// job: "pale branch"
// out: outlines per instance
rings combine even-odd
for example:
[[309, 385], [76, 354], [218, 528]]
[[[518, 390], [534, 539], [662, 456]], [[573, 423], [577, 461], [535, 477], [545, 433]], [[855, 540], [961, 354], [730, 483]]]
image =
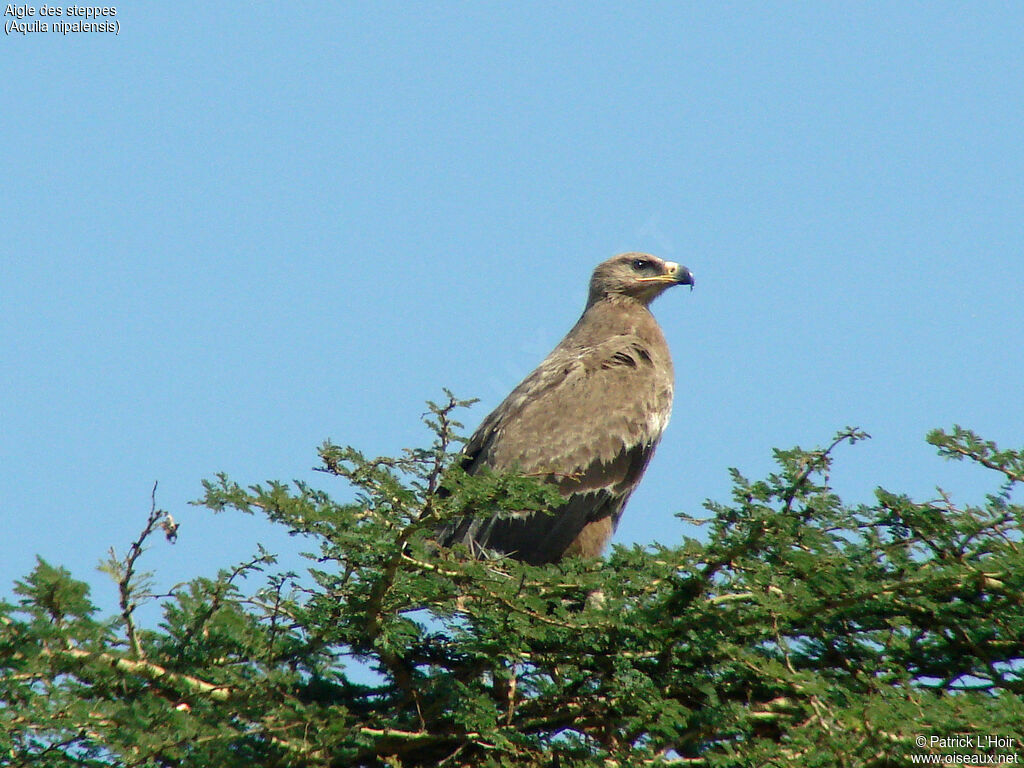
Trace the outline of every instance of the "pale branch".
[[165, 684], [175, 689], [175, 692], [204, 696], [212, 700], [221, 702], [229, 700], [235, 692], [231, 687], [208, 682], [196, 677], [171, 671], [162, 666], [146, 660], [136, 660], [124, 658], [107, 653], [98, 653], [76, 648], [54, 650], [44, 649], [41, 654], [58, 658], [62, 657], [79, 661], [93, 660], [125, 674], [137, 675], [151, 682]]

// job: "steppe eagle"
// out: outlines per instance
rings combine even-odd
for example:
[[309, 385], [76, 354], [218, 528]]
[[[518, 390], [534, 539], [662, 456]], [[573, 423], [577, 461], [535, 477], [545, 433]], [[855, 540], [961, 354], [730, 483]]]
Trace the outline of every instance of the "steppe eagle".
[[695, 284], [689, 269], [644, 253], [625, 253], [604, 261], [593, 270], [585, 311], [567, 335], [482, 423], [464, 447], [463, 467], [472, 475], [487, 466], [495, 471], [528, 474], [554, 484], [567, 501], [552, 514], [535, 513], [503, 518], [485, 515], [465, 517], [439, 530], [438, 539], [442, 545], [466, 544], [477, 555], [488, 549], [533, 564], [553, 563], [568, 555], [599, 556], [616, 527], [628, 499], [642, 477], [670, 417], [674, 381], [673, 366], [664, 336], [649, 308], [650, 302], [671, 286]]

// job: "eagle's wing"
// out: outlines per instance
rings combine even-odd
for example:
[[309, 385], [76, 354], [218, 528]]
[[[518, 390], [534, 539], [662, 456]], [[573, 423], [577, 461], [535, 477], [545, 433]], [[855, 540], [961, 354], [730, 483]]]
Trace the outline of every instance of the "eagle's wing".
[[637, 335], [621, 335], [582, 349], [557, 349], [487, 417], [465, 447], [465, 468], [472, 473], [484, 465], [498, 471], [515, 471], [554, 483], [568, 500], [551, 515], [537, 513], [509, 518], [475, 516], [443, 530], [440, 540], [447, 545], [461, 542], [475, 548], [495, 549], [531, 563], [556, 562], [567, 551], [596, 555], [615, 528], [626, 500], [639, 481], [668, 420], [671, 408], [673, 379], [667, 353], [653, 348]]

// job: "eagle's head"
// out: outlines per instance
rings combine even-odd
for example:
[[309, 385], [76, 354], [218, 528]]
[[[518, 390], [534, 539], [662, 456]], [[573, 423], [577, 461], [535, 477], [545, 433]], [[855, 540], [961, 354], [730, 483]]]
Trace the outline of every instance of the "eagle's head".
[[677, 285], [694, 285], [693, 275], [688, 269], [674, 262], [666, 261], [649, 254], [630, 252], [613, 257], [598, 265], [591, 278], [588, 302], [588, 307], [600, 300], [619, 296], [633, 299], [646, 305], [668, 288]]

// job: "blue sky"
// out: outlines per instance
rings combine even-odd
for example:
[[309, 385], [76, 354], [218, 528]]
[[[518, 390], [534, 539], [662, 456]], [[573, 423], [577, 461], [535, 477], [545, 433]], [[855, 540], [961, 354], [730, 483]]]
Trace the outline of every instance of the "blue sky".
[[922, 439], [930, 428], [961, 423], [1010, 448], [1024, 445], [1024, 278], [1024, 10], [1014, 4], [493, 4], [253, 4], [119, 3], [120, 34], [8, 36], [0, 44], [3, 77], [0, 278], [0, 595], [41, 556], [96, 584], [96, 601], [112, 609], [114, 586], [93, 568], [111, 545], [123, 551], [143, 523], [155, 479], [159, 503], [183, 524], [175, 547], [158, 541], [143, 562], [165, 587], [246, 558], [260, 541], [292, 565], [302, 545], [257, 519], [215, 515], [193, 505], [202, 479], [223, 470], [242, 483], [303, 477], [346, 499], [343, 484], [313, 472], [316, 448], [326, 437], [379, 454], [429, 440], [418, 418], [444, 386], [482, 401], [464, 419], [470, 431], [566, 332], [581, 311], [592, 266], [619, 251], [647, 250], [692, 268], [697, 290], [670, 292], [654, 305], [677, 362], [676, 412], [646, 479], [628, 507], [616, 542], [673, 542], [689, 531], [672, 514], [700, 512], [703, 499], [728, 499], [730, 465], [755, 478], [771, 469], [771, 448], [820, 445], [848, 423], [870, 431], [874, 440], [839, 451], [834, 483], [850, 501], [868, 501], [876, 484], [930, 498], [938, 484], [975, 503], [998, 483], [983, 472], [941, 461]]

